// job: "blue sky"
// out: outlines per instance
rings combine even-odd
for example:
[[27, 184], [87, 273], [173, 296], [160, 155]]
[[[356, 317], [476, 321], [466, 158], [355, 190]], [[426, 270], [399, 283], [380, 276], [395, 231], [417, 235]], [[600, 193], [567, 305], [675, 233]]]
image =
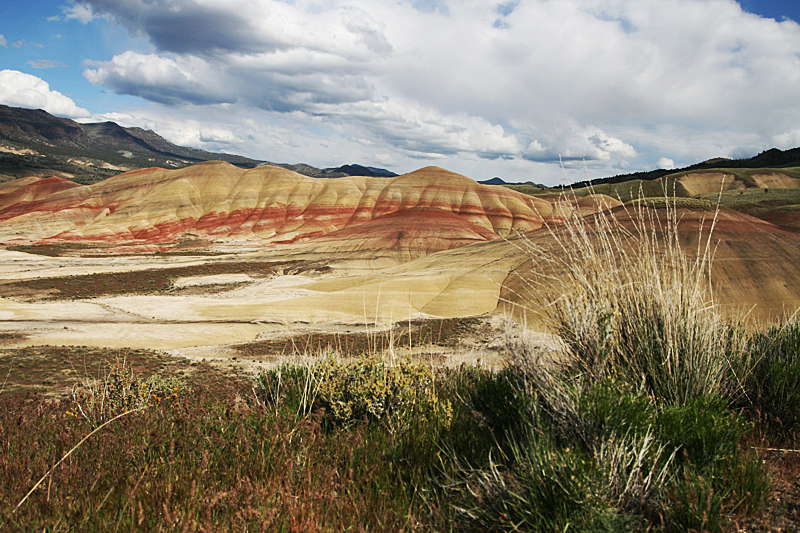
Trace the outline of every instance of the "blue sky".
[[123, 125], [148, 127], [179, 144], [282, 162], [303, 162], [322, 167], [356, 162], [404, 172], [436, 164], [479, 180], [499, 176], [510, 181], [563, 182], [562, 160], [570, 180], [691, 164], [714, 156], [744, 157], [771, 147], [790, 148], [800, 144], [800, 2], [741, 0], [446, 0], [247, 0], [12, 0], [4, 3], [0, 20], [0, 103], [43, 109], [82, 121], [113, 120]]

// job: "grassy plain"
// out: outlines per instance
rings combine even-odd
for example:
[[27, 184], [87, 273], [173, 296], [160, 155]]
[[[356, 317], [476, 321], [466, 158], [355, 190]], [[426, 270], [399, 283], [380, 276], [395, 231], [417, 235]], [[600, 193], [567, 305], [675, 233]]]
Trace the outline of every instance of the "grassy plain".
[[[343, 362], [321, 355], [302, 365], [286, 364], [253, 377], [201, 362], [191, 363], [148, 351], [118, 352], [85, 348], [32, 348], [4, 350], [1, 360], [5, 383], [0, 398], [0, 430], [5, 447], [0, 455], [2, 529], [17, 531], [176, 531], [191, 530], [290, 531], [552, 531], [567, 527], [579, 531], [792, 531], [799, 525], [797, 478], [800, 468], [796, 452], [798, 424], [787, 401], [800, 402], [797, 322], [753, 337], [748, 346], [760, 346], [759, 368], [746, 383], [747, 398], [711, 394], [680, 403], [668, 402], [618, 376], [590, 377], [575, 366], [539, 365], [535, 346], [508, 345], [509, 367], [500, 371], [471, 366], [433, 368], [426, 362], [404, 361], [394, 365], [374, 356]], [[94, 434], [59, 464], [59, 460], [89, 433], [117, 415], [123, 415]]]

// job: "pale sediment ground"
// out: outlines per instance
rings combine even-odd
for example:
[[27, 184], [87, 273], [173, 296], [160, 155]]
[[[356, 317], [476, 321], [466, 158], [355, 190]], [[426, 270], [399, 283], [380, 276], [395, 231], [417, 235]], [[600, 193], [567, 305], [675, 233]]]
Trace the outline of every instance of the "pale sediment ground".
[[[399, 265], [390, 260], [358, 254], [347, 258], [331, 257], [332, 270], [323, 273], [274, 275], [265, 279], [240, 273], [181, 277], [173, 280], [171, 290], [147, 294], [131, 294], [62, 301], [23, 301], [0, 297], [0, 334], [5, 333], [4, 348], [38, 345], [81, 345], [116, 349], [129, 348], [155, 349], [190, 358], [231, 361], [236, 352], [231, 346], [280, 336], [363, 331], [377, 333], [393, 323], [435, 317], [448, 318], [491, 314], [496, 308], [502, 282], [518, 259], [487, 258], [463, 248], [449, 252], [458, 256], [442, 267], [432, 255]], [[0, 274], [5, 281], [145, 270], [237, 261], [316, 260], [325, 255], [316, 249], [303, 255], [301, 246], [289, 250], [209, 257], [156, 256], [152, 255], [99, 258], [49, 257], [0, 250]], [[409, 349], [399, 340], [386, 355], [390, 357], [426, 357], [439, 362], [446, 360], [499, 365], [497, 340], [477, 339], [456, 349], [433, 346]], [[503, 328], [495, 323], [498, 334]], [[291, 354], [292, 359], [305, 354]]]
[[194, 287], [206, 285], [240, 283], [246, 283], [254, 281], [254, 278], [246, 274], [222, 274], [214, 275], [177, 278], [173, 283], [174, 288]]
[[70, 345], [100, 347], [115, 349], [127, 348], [164, 350], [201, 345], [221, 345], [238, 342], [243, 339], [252, 338], [269, 329], [268, 325], [232, 323], [151, 323], [68, 321], [35, 321], [0, 322], [0, 331], [7, 333], [16, 333], [28, 337], [8, 343], [3, 347], [9, 348], [42, 345]]
[[[85, 275], [95, 273], [104, 273], [125, 272], [158, 268], [171, 268], [198, 265], [208, 261], [207, 258], [191, 256], [115, 256], [91, 258], [87, 257], [51, 257], [12, 251], [0, 249], [0, 280], [21, 280]], [[216, 256], [215, 259], [219, 261], [223, 256]]]
[[[563, 356], [563, 347], [558, 337], [546, 333], [530, 331], [501, 316], [489, 316], [481, 319], [480, 333], [471, 333], [464, 335], [456, 346], [442, 346], [430, 344], [412, 347], [407, 336], [400, 332], [395, 335], [389, 348], [377, 354], [388, 362], [409, 358], [434, 367], [456, 367], [463, 364], [497, 370], [504, 367], [516, 341], [521, 340], [547, 360]], [[288, 363], [299, 365], [312, 365], [319, 360], [334, 355], [339, 361], [354, 358], [353, 354], [339, 352], [334, 349], [321, 349], [310, 351], [295, 350], [262, 358], [244, 358], [234, 345], [208, 345], [170, 349], [166, 353], [195, 361], [202, 361], [253, 374]], [[257, 340], [272, 340], [291, 337], [301, 338], [319, 333], [363, 333], [377, 336], [387, 334], [387, 328], [373, 325], [324, 324], [318, 325], [283, 325], [283, 331], [279, 328], [259, 333]]]

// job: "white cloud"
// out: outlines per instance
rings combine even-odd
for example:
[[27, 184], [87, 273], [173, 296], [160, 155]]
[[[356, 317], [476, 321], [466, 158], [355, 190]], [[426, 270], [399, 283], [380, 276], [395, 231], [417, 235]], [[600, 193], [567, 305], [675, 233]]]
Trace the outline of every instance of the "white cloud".
[[7, 47], [7, 41], [3, 34], [0, 34], [0, 46], [5, 47]]
[[38, 69], [50, 69], [60, 67], [67, 67], [64, 63], [60, 61], [43, 59], [41, 60], [30, 60], [26, 62], [30, 67]]
[[79, 21], [83, 24], [86, 24], [95, 18], [90, 5], [80, 4], [69, 5], [62, 8], [62, 12], [66, 20], [74, 19]]
[[[743, 148], [795, 142], [800, 115], [800, 26], [791, 21], [777, 22], [744, 12], [735, 0], [530, 0], [523, 2], [476, 0], [408, 0], [382, 3], [365, 0], [248, 0], [83, 0], [76, 4], [95, 17], [104, 17], [151, 41], [155, 53], [125, 52], [103, 62], [90, 64], [84, 74], [91, 82], [172, 107], [229, 103], [228, 114], [247, 117], [259, 108], [269, 120], [286, 128], [296, 146], [308, 146], [307, 162], [332, 146], [366, 147], [399, 164], [412, 158], [459, 161], [478, 170], [493, 164], [538, 182], [528, 172], [545, 170], [552, 179], [559, 174], [558, 159], [583, 165], [597, 175], [652, 168], [666, 153], [676, 166], [740, 152]], [[321, 144], [317, 148], [299, 139], [303, 132]]]
[[215, 84], [221, 83], [214, 69], [203, 59], [192, 57], [182, 57], [177, 60], [150, 54], [127, 51], [106, 62], [87, 62], [98, 68], [85, 70], [84, 75], [90, 83], [110, 86], [122, 94], [129, 94], [167, 105], [196, 104], [209, 104], [235, 101], [214, 88]]
[[660, 157], [657, 163], [658, 168], [661, 169], [671, 170], [676, 168], [673, 160], [669, 158], [665, 157]]
[[59, 92], [51, 90], [48, 83], [38, 77], [14, 70], [5, 69], [0, 71], [0, 102], [6, 105], [29, 108], [41, 108], [55, 115], [73, 118], [87, 117], [91, 114], [85, 109], [78, 107], [73, 100]]

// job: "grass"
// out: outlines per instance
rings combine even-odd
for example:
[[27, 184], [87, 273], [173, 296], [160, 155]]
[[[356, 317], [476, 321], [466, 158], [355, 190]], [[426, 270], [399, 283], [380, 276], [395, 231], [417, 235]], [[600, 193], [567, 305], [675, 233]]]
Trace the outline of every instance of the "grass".
[[[87, 431], [84, 423], [65, 414], [69, 407], [63, 403], [48, 406], [39, 417], [29, 404], [5, 405], [2, 436], [11, 446], [0, 465], [4, 479], [2, 521], [12, 530], [69, 530], [168, 531], [186, 528], [193, 530], [284, 531], [401, 530], [407, 526], [410, 499], [393, 481], [392, 463], [378, 463], [365, 428], [330, 434], [314, 419], [295, 419], [267, 414], [245, 403], [236, 409], [235, 395], [217, 396], [196, 393], [182, 398], [180, 405], [152, 407], [117, 421], [89, 440], [58, 467], [18, 510], [12, 509], [26, 489]], [[46, 451], [35, 444], [41, 439], [48, 443]]]
[[666, 207], [667, 203], [671, 208], [689, 208], [706, 209], [714, 210], [717, 206], [716, 197], [710, 199], [688, 198], [674, 197], [666, 198], [662, 197], [644, 197], [632, 200], [627, 204], [633, 207], [639, 206], [650, 207]]
[[[77, 348], [69, 353], [101, 365], [97, 371], [73, 375], [69, 393], [52, 399], [15, 385], [26, 377], [13, 365], [0, 398], [0, 477], [0, 517], [5, 529], [27, 531], [139, 530], [170, 531], [179, 529], [297, 531], [555, 531], [682, 531], [699, 527], [715, 532], [773, 513], [772, 520], [784, 520], [793, 508], [767, 505], [772, 489], [760, 456], [746, 444], [755, 424], [763, 423], [754, 405], [735, 406], [716, 396], [672, 406], [618, 376], [593, 379], [550, 361], [536, 361], [536, 347], [511, 345], [520, 362], [538, 362], [495, 371], [469, 366], [433, 369], [428, 365], [406, 361], [397, 367], [369, 357], [346, 363], [323, 359], [312, 365], [285, 365], [262, 374], [257, 380], [235, 378], [203, 363], [196, 366], [180, 364], [154, 352], [137, 351], [121, 354]], [[800, 467], [780, 472], [785, 494]], [[796, 444], [797, 436], [781, 433], [784, 445]], [[41, 350], [43, 363], [62, 352]], [[0, 361], [11, 359], [24, 350], [8, 350]], [[763, 374], [754, 372], [751, 379], [764, 388]], [[15, 507], [44, 475], [44, 479], [19, 507]], [[67, 456], [93, 429], [99, 430]]]
[[270, 361], [300, 354], [334, 352], [352, 357], [368, 354], [379, 354], [393, 347], [404, 347], [411, 348], [429, 345], [448, 347], [456, 347], [465, 334], [478, 333], [480, 320], [475, 318], [446, 319], [416, 320], [403, 323], [399, 323], [389, 330], [376, 332], [310, 333], [306, 335], [296, 335], [286, 338], [252, 342], [239, 344], [234, 347], [240, 356], [251, 360]]
[[[393, 378], [383, 379], [392, 369], [374, 361], [362, 360], [359, 373], [326, 361], [326, 368], [289, 367], [282, 369], [282, 385], [270, 395], [263, 379], [257, 384], [228, 380], [210, 367], [181, 377], [184, 385], [168, 399], [159, 400], [144, 384], [159, 382], [128, 360], [114, 362], [88, 392], [56, 400], [0, 394], [0, 437], [5, 444], [0, 459], [0, 475], [6, 481], [0, 489], [0, 519], [11, 530], [68, 530], [169, 531], [181, 528], [248, 531], [440, 531], [447, 528], [453, 514], [436, 482], [443, 466], [455, 464], [443, 452], [445, 446], [476, 462], [486, 455], [492, 434], [459, 402], [457, 409], [439, 409], [454, 401], [476, 371], [459, 372], [458, 378], [432, 374], [430, 368], [410, 363]], [[354, 410], [346, 417], [330, 409], [345, 396], [355, 399], [385, 400], [382, 410]], [[338, 375], [329, 388], [309, 393], [306, 377], [310, 371], [330, 378], [332, 371]], [[117, 393], [122, 389], [131, 392], [149, 390], [145, 400], [130, 403]], [[311, 394], [307, 409], [299, 411], [291, 399]], [[346, 377], [354, 374], [371, 377], [354, 388]], [[17, 510], [17, 504], [38, 480], [52, 470]], [[91, 430], [101, 427], [99, 431], [66, 456]], [[380, 383], [388, 385], [378, 392], [370, 386]], [[327, 381], [322, 377], [314, 382], [320, 386]]]
[[669, 404], [680, 405], [692, 398], [711, 394], [734, 395], [739, 394], [744, 351], [742, 328], [726, 321], [715, 309], [709, 279], [712, 249], [708, 234], [699, 236], [699, 246], [692, 255], [684, 252], [678, 230], [679, 217], [676, 204], [665, 201], [665, 209], [653, 209], [642, 203], [632, 208], [633, 227], [621, 225], [612, 213], [603, 212], [589, 217], [568, 219], [564, 228], [551, 229], [551, 236], [561, 248], [561, 254], [548, 254], [536, 243], [523, 239], [523, 245], [541, 267], [526, 283], [529, 298], [538, 300], [544, 312], [543, 321], [566, 343], [572, 364], [595, 379], [610, 377], [619, 378]]
[[746, 382], [747, 396], [750, 403], [764, 419], [763, 422], [771, 427], [772, 432], [788, 435], [800, 433], [800, 322], [796, 315], [780, 324], [774, 326], [765, 332], [754, 335], [750, 340], [750, 350], [755, 361], [751, 374]]
[[706, 195], [699, 195], [697, 198], [716, 202], [718, 197], [721, 206], [728, 207], [744, 213], [757, 217], [767, 212], [778, 208], [794, 210], [796, 205], [800, 203], [800, 189], [758, 188], [751, 188], [742, 190], [724, 191], [720, 194]]

